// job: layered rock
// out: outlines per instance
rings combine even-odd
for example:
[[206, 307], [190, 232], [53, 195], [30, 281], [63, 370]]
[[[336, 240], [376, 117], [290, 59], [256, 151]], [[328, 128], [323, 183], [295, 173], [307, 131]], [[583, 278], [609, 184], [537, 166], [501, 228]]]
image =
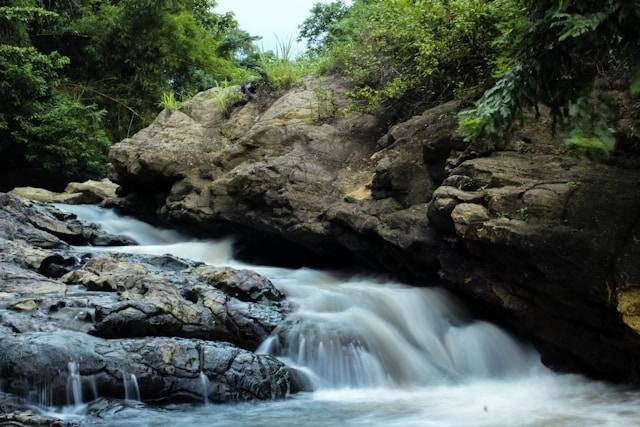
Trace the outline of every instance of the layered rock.
[[[338, 110], [346, 105], [343, 82], [327, 77], [308, 81], [274, 101], [257, 100], [235, 109], [228, 119], [212, 110], [207, 92], [199, 95], [176, 112], [164, 111], [149, 128], [113, 147], [111, 178], [122, 186], [120, 206], [163, 221], [195, 226], [208, 233], [236, 232], [252, 240], [263, 251], [275, 252], [283, 240], [323, 258], [347, 259], [389, 271], [421, 284], [434, 284], [438, 280], [475, 304], [479, 311], [516, 329], [535, 341], [546, 361], [617, 380], [640, 381], [638, 358], [640, 354], [640, 281], [638, 235], [640, 231], [640, 173], [631, 161], [593, 165], [567, 160], [559, 137], [551, 134], [548, 117], [529, 124], [491, 153], [480, 144], [466, 144], [456, 133], [459, 102], [444, 104], [391, 128], [383, 115], [341, 114], [320, 121], [314, 114], [318, 90], [331, 90]], [[154, 197], [145, 196], [153, 188]]]
[[269, 280], [251, 272], [212, 267], [180, 260], [172, 257], [145, 257], [128, 255], [102, 254], [88, 261], [84, 266], [67, 274], [61, 280], [68, 284], [82, 284], [87, 290], [117, 292], [118, 296], [114, 301], [95, 304], [95, 324], [91, 334], [107, 338], [157, 336], [190, 337], [231, 342], [244, 348], [255, 349], [284, 319], [287, 306], [283, 303], [284, 297]]
[[249, 271], [213, 267], [168, 256], [123, 255], [93, 250], [87, 252], [75, 245], [96, 245], [101, 242], [132, 244], [130, 240], [104, 233], [98, 226], [85, 223], [50, 206], [24, 201], [6, 194], [0, 194], [0, 375], [3, 391], [10, 393], [3, 421], [31, 424], [59, 422], [30, 412], [16, 396], [24, 397], [28, 404], [58, 405], [70, 403], [71, 386], [75, 383], [74, 396], [81, 390], [85, 402], [100, 397], [124, 398], [131, 390], [134, 379], [141, 398], [147, 402], [224, 401], [279, 398], [296, 389], [295, 379], [281, 361], [251, 352], [285, 317], [288, 307], [285, 297], [269, 280]]

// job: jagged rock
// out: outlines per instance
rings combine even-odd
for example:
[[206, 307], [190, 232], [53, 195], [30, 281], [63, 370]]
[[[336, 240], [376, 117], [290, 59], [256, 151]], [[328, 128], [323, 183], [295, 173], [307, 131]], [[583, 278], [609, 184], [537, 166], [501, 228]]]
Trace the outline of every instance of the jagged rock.
[[464, 191], [453, 187], [441, 187], [435, 192], [429, 213], [432, 221], [446, 236], [455, 236], [450, 248], [444, 248], [440, 257], [442, 278], [458, 291], [480, 300], [485, 308], [495, 307], [507, 314], [507, 321], [539, 343], [548, 362], [580, 367], [591, 373], [621, 380], [640, 380], [640, 373], [634, 367], [640, 355], [640, 337], [637, 333], [635, 297], [640, 279], [638, 268], [629, 266], [629, 262], [638, 252], [632, 237], [640, 222], [640, 200], [637, 196], [640, 172], [607, 166], [576, 165], [567, 167], [560, 155], [502, 152], [489, 157], [468, 160], [452, 171], [458, 182], [475, 182]]
[[82, 268], [74, 270], [62, 279], [69, 284], [81, 284], [89, 290], [118, 292], [118, 300], [105, 305], [96, 304], [96, 323], [92, 334], [108, 338], [152, 336], [176, 336], [228, 341], [245, 348], [255, 349], [284, 319], [288, 307], [283, 303], [284, 297], [267, 279], [252, 272], [206, 266], [175, 259], [168, 270], [156, 266], [169, 264], [166, 256], [161, 258], [115, 254], [102, 254], [90, 260]]
[[77, 245], [114, 246], [132, 245], [137, 244], [131, 239], [124, 236], [116, 236], [105, 232], [95, 225], [85, 223], [76, 219], [74, 215], [65, 213], [51, 206], [22, 200], [8, 194], [0, 193], [0, 239], [13, 240], [23, 240], [33, 246], [47, 249], [64, 247], [68, 244]]
[[54, 404], [66, 404], [69, 369], [69, 363], [77, 363], [82, 388], [85, 396], [91, 396], [93, 383], [100, 396], [125, 398], [125, 383], [130, 383], [134, 374], [143, 401], [202, 401], [205, 396], [200, 373], [207, 375], [209, 383], [207, 393], [210, 401], [219, 402], [235, 400], [270, 399], [284, 397], [290, 386], [290, 374], [281, 362], [269, 356], [255, 354], [237, 348], [228, 343], [170, 338], [150, 338], [131, 340], [106, 340], [81, 333], [62, 331], [51, 333], [30, 333], [0, 337], [0, 373], [6, 380], [5, 391], [24, 397], [35, 389], [46, 388], [52, 397]]
[[[266, 279], [252, 272], [212, 267], [166, 255], [161, 257], [114, 254], [87, 254], [67, 243], [94, 244], [106, 235], [97, 226], [84, 223], [50, 206], [23, 201], [0, 193], [0, 377], [2, 390], [21, 396], [51, 396], [51, 401], [39, 402], [44, 405], [67, 404], [70, 363], [77, 363], [85, 397], [90, 400], [98, 396], [123, 398], [135, 374], [143, 400], [157, 402], [203, 401], [205, 396], [212, 401], [280, 398], [290, 390], [299, 390], [300, 378], [294, 381], [282, 363], [268, 356], [256, 355], [226, 342], [203, 341], [194, 338], [229, 341], [253, 350], [283, 320], [288, 307], [283, 295]], [[8, 409], [0, 417], [0, 421], [22, 425], [60, 425], [55, 419], [5, 405]], [[137, 337], [133, 339], [108, 340], [91, 334], [114, 338]], [[208, 377], [208, 390], [204, 390], [203, 374]]]
[[[135, 210], [147, 202], [163, 220], [192, 224], [213, 233], [236, 232], [262, 246], [261, 253], [275, 256], [282, 240], [307, 248], [307, 252], [339, 260], [356, 259], [365, 264], [428, 277], [434, 274], [436, 258], [431, 248], [438, 245], [437, 235], [428, 231], [426, 206], [437, 183], [422, 165], [425, 154], [426, 146], [442, 144], [446, 130], [453, 131], [458, 104], [452, 103], [433, 111], [411, 125], [392, 131], [398, 140], [380, 152], [376, 141], [385, 130], [384, 118], [361, 114], [339, 115], [321, 123], [313, 119], [318, 90], [333, 90], [337, 110], [347, 105], [346, 84], [333, 76], [316, 81], [309, 78], [261, 111], [259, 102], [251, 102], [233, 111], [229, 119], [215, 114], [203, 114], [210, 106], [206, 93], [200, 94], [179, 111], [162, 113], [150, 127], [112, 148], [110, 178], [122, 185], [121, 207]], [[427, 156], [443, 170], [446, 157], [444, 153]], [[405, 261], [407, 246], [415, 263], [430, 266], [418, 270]], [[299, 249], [288, 253], [289, 259], [306, 252]], [[440, 120], [434, 127], [424, 125], [435, 119]], [[320, 257], [309, 255], [304, 260], [311, 261]], [[150, 200], [144, 195], [150, 192], [156, 196]]]

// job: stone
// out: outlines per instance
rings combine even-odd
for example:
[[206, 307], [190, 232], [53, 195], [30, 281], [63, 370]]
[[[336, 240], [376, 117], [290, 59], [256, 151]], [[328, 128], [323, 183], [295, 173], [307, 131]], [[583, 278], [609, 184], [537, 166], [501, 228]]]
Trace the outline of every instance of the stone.
[[38, 387], [49, 387], [55, 405], [66, 404], [66, 397], [68, 366], [70, 362], [77, 362], [82, 385], [88, 389], [89, 380], [93, 381], [100, 396], [119, 398], [125, 398], [124, 381], [130, 381], [130, 376], [135, 375], [143, 401], [157, 402], [180, 401], [202, 402], [203, 396], [200, 373], [207, 375], [209, 382], [208, 399], [213, 402], [224, 402], [235, 400], [271, 399], [284, 397], [289, 387], [290, 377], [288, 370], [281, 362], [269, 356], [255, 354], [237, 348], [228, 343], [170, 338], [148, 338], [129, 340], [106, 340], [76, 332], [58, 331], [51, 333], [26, 333], [13, 336], [3, 336], [0, 351], [0, 372], [7, 380], [5, 386], [7, 392], [23, 397]]
[[[347, 104], [348, 84], [334, 76], [310, 79], [276, 99], [254, 99], [224, 117], [210, 112], [210, 93], [199, 94], [181, 112], [162, 113], [150, 127], [112, 147], [110, 178], [121, 186], [121, 195], [113, 204], [150, 219], [185, 225], [211, 236], [237, 234], [246, 257], [253, 250], [270, 256], [270, 262], [306, 264], [322, 259], [336, 265], [362, 265], [389, 272], [414, 283], [441, 283], [495, 320], [533, 340], [547, 363], [615, 380], [640, 381], [640, 339], [635, 311], [629, 311], [628, 292], [640, 286], [640, 237], [640, 172], [617, 154], [605, 164], [595, 166], [567, 161], [560, 136], [550, 133], [548, 111], [541, 109], [541, 121], [528, 121], [493, 152], [479, 141], [467, 145], [457, 132], [457, 114], [464, 106], [457, 102], [444, 103], [400, 123], [392, 123], [392, 112], [381, 110], [371, 114], [352, 113], [317, 124], [313, 119], [314, 90], [332, 90], [338, 110]], [[251, 297], [241, 290], [236, 290], [239, 299]]]

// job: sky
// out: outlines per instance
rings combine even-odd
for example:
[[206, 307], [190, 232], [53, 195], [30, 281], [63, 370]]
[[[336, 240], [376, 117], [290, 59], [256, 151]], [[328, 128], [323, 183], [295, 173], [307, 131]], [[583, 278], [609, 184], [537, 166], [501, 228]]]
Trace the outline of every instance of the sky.
[[267, 50], [275, 50], [277, 43], [277, 39], [288, 41], [291, 37], [294, 41], [296, 53], [302, 53], [306, 47], [304, 42], [299, 43], [295, 41], [298, 35], [298, 27], [309, 15], [309, 11], [318, 0], [218, 0], [218, 6], [215, 10], [219, 13], [233, 12], [242, 29], [253, 35], [263, 37], [257, 44]]

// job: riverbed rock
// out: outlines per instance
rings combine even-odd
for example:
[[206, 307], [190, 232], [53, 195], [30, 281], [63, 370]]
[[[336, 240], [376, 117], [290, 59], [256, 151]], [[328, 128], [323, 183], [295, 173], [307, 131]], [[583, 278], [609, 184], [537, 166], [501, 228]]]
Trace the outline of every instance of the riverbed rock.
[[[246, 400], [282, 398], [301, 381], [291, 376], [284, 364], [268, 356], [254, 354], [246, 349], [253, 350], [283, 321], [289, 308], [285, 298], [268, 279], [249, 271], [212, 267], [168, 255], [154, 256], [105, 253], [88, 246], [81, 248], [69, 243], [89, 245], [106, 234], [96, 225], [88, 224], [51, 206], [27, 201], [0, 192], [0, 377], [2, 390], [33, 403], [47, 406], [74, 403], [69, 400], [72, 363], [77, 365], [85, 402], [98, 397], [136, 398], [133, 387], [135, 377], [142, 400], [154, 403]], [[0, 419], [18, 425], [53, 425], [59, 421], [19, 407], [13, 407]]]
[[[151, 338], [128, 340], [106, 340], [81, 333], [66, 331], [59, 331], [51, 333], [28, 333], [1, 337], [0, 356], [0, 372], [6, 380], [5, 391], [21, 396], [27, 396], [35, 390], [45, 389], [52, 398], [52, 404], [67, 404], [68, 383], [72, 368], [70, 364], [76, 364], [79, 375], [78, 382], [88, 400], [94, 399], [92, 395], [94, 388], [100, 396], [122, 398], [128, 393], [130, 398], [135, 398], [138, 392], [142, 400], [159, 402], [176, 401], [202, 402], [206, 397], [215, 403], [235, 400], [272, 399], [284, 397], [289, 387], [289, 372], [283, 364], [270, 356], [258, 355], [239, 349], [228, 343], [171, 338]], [[209, 380], [204, 384], [201, 374]]]
[[117, 205], [155, 220], [189, 226], [212, 235], [235, 232], [264, 254], [308, 254], [303, 262], [320, 259], [358, 263], [391, 272], [420, 285], [441, 283], [469, 301], [478, 313], [511, 327], [534, 341], [548, 363], [620, 381], [640, 381], [640, 249], [637, 236], [640, 231], [640, 174], [630, 152], [616, 154], [604, 164], [592, 165], [568, 157], [559, 134], [552, 134], [549, 114], [541, 107], [539, 120], [529, 119], [509, 140], [501, 141], [493, 151], [480, 142], [468, 144], [457, 134], [457, 113], [464, 107], [457, 101], [441, 105], [396, 125], [384, 111], [367, 114], [352, 113], [319, 120], [314, 115], [317, 90], [331, 90], [339, 110], [345, 103], [347, 85], [335, 77], [308, 79], [276, 100], [254, 100], [232, 111], [229, 117], [205, 113], [209, 107], [205, 96], [201, 94], [176, 113], [163, 112], [150, 127], [112, 147], [110, 178], [122, 186]]
[[168, 264], [167, 256], [162, 258], [116, 254], [102, 254], [90, 260], [81, 268], [75, 270], [61, 279], [68, 284], [80, 284], [90, 290], [118, 292], [118, 299], [106, 305], [96, 304], [95, 325], [92, 334], [108, 338], [155, 336], [176, 336], [228, 341], [245, 348], [253, 350], [283, 321], [287, 310], [287, 305], [283, 303], [284, 295], [277, 291], [268, 279], [251, 272], [226, 268], [216, 268], [174, 258], [169, 270], [156, 266]]
[[107, 233], [94, 224], [89, 224], [78, 220], [74, 215], [63, 212], [50, 205], [27, 201], [4, 193], [0, 193], [0, 238], [10, 240], [23, 240], [29, 244], [41, 248], [60, 248], [68, 245], [120, 246], [129, 245], [136, 245], [135, 241], [125, 236], [118, 236]]

